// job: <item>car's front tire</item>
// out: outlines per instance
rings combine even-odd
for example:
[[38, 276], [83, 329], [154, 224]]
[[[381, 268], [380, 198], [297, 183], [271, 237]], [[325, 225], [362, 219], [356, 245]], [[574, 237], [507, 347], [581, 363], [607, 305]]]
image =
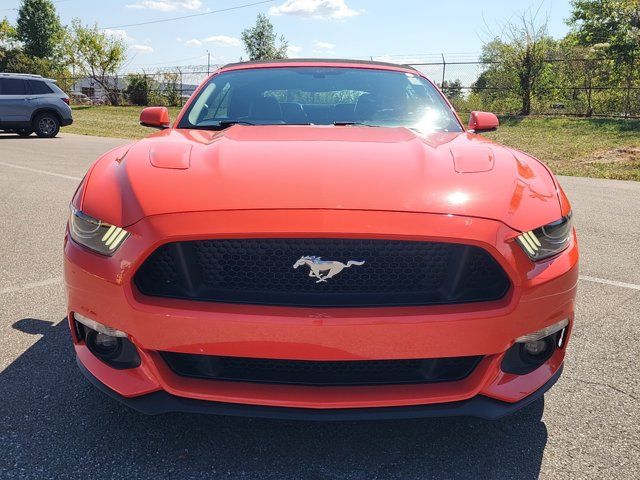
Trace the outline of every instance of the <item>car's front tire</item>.
[[52, 138], [56, 136], [59, 132], [60, 128], [60, 120], [55, 114], [46, 112], [37, 115], [34, 119], [33, 124], [33, 128], [37, 136], [43, 138]]

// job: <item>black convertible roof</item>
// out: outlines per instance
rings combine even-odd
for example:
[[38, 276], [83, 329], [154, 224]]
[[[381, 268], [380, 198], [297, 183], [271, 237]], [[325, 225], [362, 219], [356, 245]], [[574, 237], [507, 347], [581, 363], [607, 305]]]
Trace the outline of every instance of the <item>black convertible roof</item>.
[[330, 59], [316, 58], [295, 58], [291, 59], [265, 60], [254, 61], [250, 61], [230, 63], [223, 66], [221, 68], [235, 67], [235, 66], [268, 64], [279, 63], [337, 63], [360, 64], [378, 66], [386, 66], [406, 68], [417, 71], [414, 67], [406, 64], [402, 64], [369, 60], [343, 59], [338, 59], [334, 58]]

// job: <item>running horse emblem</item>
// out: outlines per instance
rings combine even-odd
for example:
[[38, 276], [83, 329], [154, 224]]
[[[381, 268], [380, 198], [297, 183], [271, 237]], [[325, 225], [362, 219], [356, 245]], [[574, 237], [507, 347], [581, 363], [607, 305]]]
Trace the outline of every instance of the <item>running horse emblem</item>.
[[294, 270], [303, 265], [307, 265], [310, 269], [309, 276], [317, 278], [316, 283], [327, 282], [328, 279], [333, 277], [342, 272], [345, 268], [349, 268], [353, 266], [360, 266], [365, 264], [365, 261], [359, 261], [349, 260], [346, 264], [338, 261], [328, 261], [324, 260], [320, 257], [312, 256], [302, 256], [293, 266]]

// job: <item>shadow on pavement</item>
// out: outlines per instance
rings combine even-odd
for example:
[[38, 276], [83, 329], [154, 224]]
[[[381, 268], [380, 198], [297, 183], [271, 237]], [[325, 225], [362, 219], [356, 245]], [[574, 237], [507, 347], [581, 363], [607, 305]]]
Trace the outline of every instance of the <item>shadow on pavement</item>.
[[[0, 132], [0, 140], [24, 140], [24, 141], [36, 139], [40, 139], [41, 138], [34, 134], [36, 133], [29, 135], [31, 136], [24, 137], [14, 133], [10, 132]], [[59, 138], [57, 137], [52, 137], [55, 138]]]
[[367, 422], [315, 423], [176, 414], [152, 417], [143, 416], [104, 396], [85, 381], [75, 365], [66, 320], [56, 325], [38, 319], [23, 319], [13, 324], [18, 331], [43, 336], [0, 374], [0, 446], [0, 478], [43, 478], [162, 478], [195, 479], [227, 477], [318, 480], [322, 479], [425, 478], [538, 478], [543, 453], [547, 440], [547, 430], [541, 419], [545, 403], [541, 400], [509, 418], [494, 422], [462, 418]]

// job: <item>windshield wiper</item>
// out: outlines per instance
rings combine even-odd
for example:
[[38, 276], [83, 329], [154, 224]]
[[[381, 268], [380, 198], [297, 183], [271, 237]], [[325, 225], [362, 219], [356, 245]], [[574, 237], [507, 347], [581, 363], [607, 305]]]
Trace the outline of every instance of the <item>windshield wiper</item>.
[[223, 128], [238, 124], [241, 125], [255, 125], [257, 124], [248, 121], [238, 120], [223, 120], [225, 121], [220, 121], [217, 126], [223, 127]]
[[237, 124], [244, 125], [255, 125], [255, 124], [247, 121], [235, 120], [225, 120], [214, 124], [209, 125], [203, 124], [205, 125], [197, 125], [189, 126], [188, 129], [211, 130], [221, 130]]
[[311, 123], [306, 122], [302, 123], [255, 123], [247, 121], [239, 120], [224, 120], [215, 124], [209, 125], [196, 125], [188, 128], [206, 130], [222, 130], [234, 125], [257, 126], [276, 126], [299, 125], [314, 125]]
[[373, 125], [361, 122], [342, 121], [333, 122], [334, 127], [335, 126], [358, 126], [373, 127], [376, 125]]

